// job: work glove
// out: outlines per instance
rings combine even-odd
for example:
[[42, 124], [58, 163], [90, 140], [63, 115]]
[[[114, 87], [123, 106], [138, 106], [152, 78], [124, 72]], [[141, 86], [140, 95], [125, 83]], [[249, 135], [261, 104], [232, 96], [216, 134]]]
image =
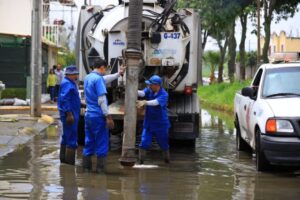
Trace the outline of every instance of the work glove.
[[122, 65], [121, 67], [120, 65], [119, 73], [122, 77], [123, 76], [126, 70], [126, 67]]
[[72, 112], [67, 112], [66, 122], [68, 125], [72, 125], [74, 122], [74, 118]]
[[114, 127], [114, 122], [111, 117], [112, 116], [107, 116], [106, 119], [106, 124], [108, 129], [112, 130]]
[[143, 107], [147, 104], [147, 101], [145, 100], [140, 100], [139, 102], [139, 99], [136, 103], [137, 108], [139, 109]]

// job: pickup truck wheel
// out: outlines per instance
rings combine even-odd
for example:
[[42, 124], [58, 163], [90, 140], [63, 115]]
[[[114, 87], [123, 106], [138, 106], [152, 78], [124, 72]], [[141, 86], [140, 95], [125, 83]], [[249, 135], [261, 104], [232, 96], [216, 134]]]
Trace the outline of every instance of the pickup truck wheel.
[[236, 119], [236, 147], [238, 151], [244, 151], [249, 150], [249, 146], [246, 142], [241, 136], [240, 128], [239, 123]]
[[256, 167], [257, 171], [265, 171], [269, 169], [270, 165], [266, 158], [264, 153], [261, 149], [260, 142], [260, 138], [261, 134], [260, 130], [257, 130], [255, 136], [256, 142], [256, 146], [255, 150], [256, 154]]

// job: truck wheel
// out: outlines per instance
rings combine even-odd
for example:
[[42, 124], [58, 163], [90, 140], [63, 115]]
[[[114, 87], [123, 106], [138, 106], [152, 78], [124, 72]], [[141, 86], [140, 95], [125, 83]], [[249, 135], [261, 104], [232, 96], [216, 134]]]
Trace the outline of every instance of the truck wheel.
[[238, 151], [245, 151], [250, 149], [248, 144], [246, 142], [241, 136], [240, 128], [238, 120], [236, 118], [236, 147]]
[[256, 167], [257, 171], [267, 171], [269, 169], [270, 165], [266, 158], [264, 153], [261, 149], [260, 138], [261, 134], [260, 130], [257, 130], [255, 135], [256, 143], [255, 147], [256, 157]]

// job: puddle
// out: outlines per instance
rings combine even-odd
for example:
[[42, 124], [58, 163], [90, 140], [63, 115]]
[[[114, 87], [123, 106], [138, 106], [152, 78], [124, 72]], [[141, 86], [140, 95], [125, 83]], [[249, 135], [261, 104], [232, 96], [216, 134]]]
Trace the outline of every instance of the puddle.
[[114, 199], [118, 200], [161, 199], [165, 200], [182, 199], [288, 199], [298, 199], [300, 195], [299, 189], [300, 181], [300, 170], [279, 170], [272, 173], [257, 173], [255, 169], [255, 162], [248, 153], [237, 153], [235, 149], [235, 135], [233, 129], [227, 126], [226, 121], [203, 110], [202, 115], [201, 133], [194, 149], [181, 147], [171, 149], [171, 164], [164, 164], [160, 151], [155, 148], [147, 153], [147, 158], [144, 165], [136, 165], [132, 168], [123, 168], [118, 161], [121, 154], [119, 147], [121, 138], [116, 136], [110, 137], [114, 145], [109, 154], [107, 161], [107, 173], [100, 175], [93, 173], [82, 173], [81, 164], [81, 147], [77, 152], [76, 167], [59, 163], [59, 138], [60, 126], [51, 126], [45, 134], [36, 137], [22, 149], [12, 153], [0, 160], [0, 199], [99, 199], [103, 200]]

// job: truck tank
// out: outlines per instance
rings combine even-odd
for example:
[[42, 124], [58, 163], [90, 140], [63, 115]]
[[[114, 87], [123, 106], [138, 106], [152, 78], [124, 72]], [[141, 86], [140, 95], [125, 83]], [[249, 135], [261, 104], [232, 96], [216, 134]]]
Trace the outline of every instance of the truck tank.
[[[170, 1], [144, 0], [143, 5], [142, 32], [141, 30], [142, 40], [143, 64], [140, 70], [139, 77], [139, 88], [145, 87], [144, 82], [155, 73], [163, 78], [163, 85], [169, 94], [169, 115], [171, 123], [170, 135], [170, 139], [190, 140], [194, 141], [199, 133], [199, 100], [196, 92], [198, 84], [201, 66], [201, 34], [200, 19], [197, 13], [191, 9], [181, 9], [175, 12], [174, 8], [176, 1]], [[123, 61], [122, 56], [123, 49], [126, 49], [127, 41], [127, 31], [129, 7], [129, 0], [125, 1], [119, 1], [119, 4], [106, 6], [105, 8], [96, 5], [92, 6], [82, 6], [78, 24], [76, 49], [77, 59], [77, 65], [80, 70], [80, 81], [83, 81], [86, 74], [90, 72], [95, 58], [100, 57], [106, 60], [109, 65], [108, 73], [113, 73], [117, 72]], [[125, 78], [122, 77], [108, 85], [108, 96], [110, 112], [117, 123], [117, 130], [112, 132], [118, 132], [122, 131], [122, 122], [123, 116], [122, 109], [124, 97], [124, 92]]]

